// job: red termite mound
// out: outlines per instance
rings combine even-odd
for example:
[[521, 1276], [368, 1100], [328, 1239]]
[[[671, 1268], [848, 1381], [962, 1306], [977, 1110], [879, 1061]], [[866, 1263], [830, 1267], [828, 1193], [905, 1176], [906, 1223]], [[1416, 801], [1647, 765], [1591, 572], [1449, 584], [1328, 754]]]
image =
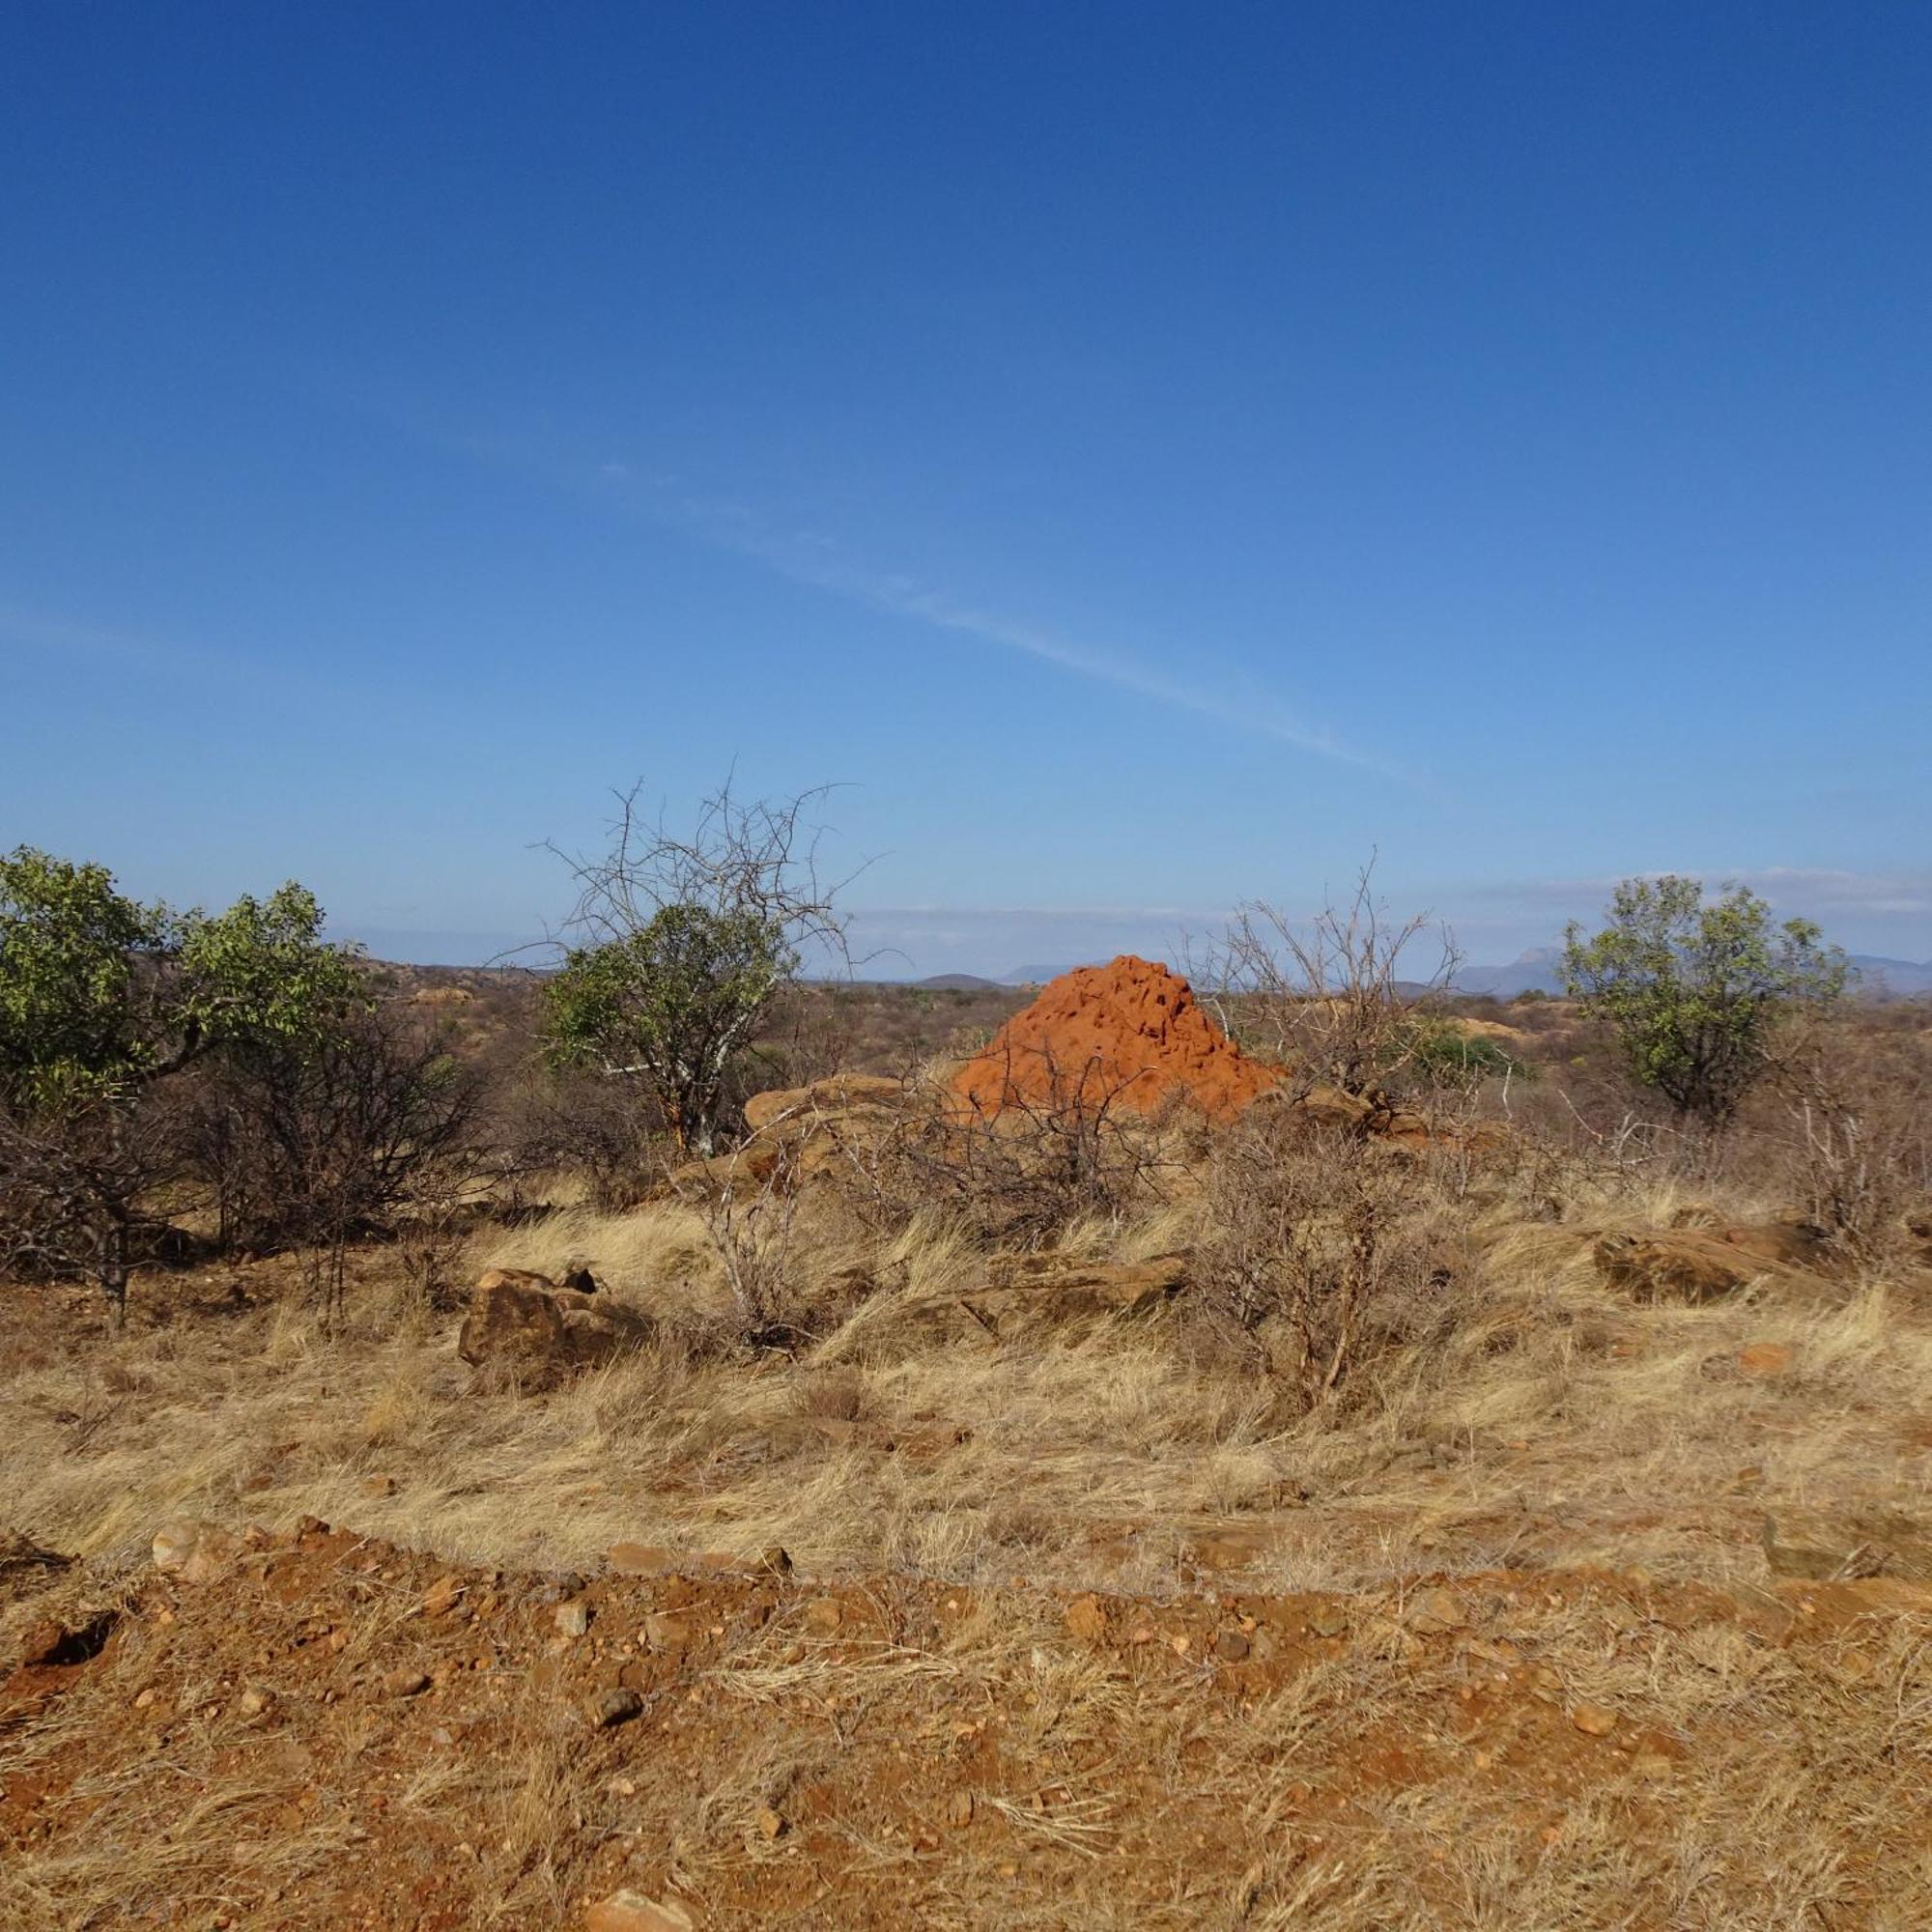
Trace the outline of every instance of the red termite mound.
[[1179, 1098], [1217, 1119], [1232, 1118], [1280, 1077], [1276, 1069], [1244, 1056], [1196, 1002], [1188, 982], [1163, 966], [1123, 954], [1104, 967], [1081, 967], [1049, 982], [1033, 1004], [1011, 1018], [984, 1050], [954, 1073], [952, 1092], [977, 1113], [993, 1116], [1011, 1106], [1050, 1109], [1106, 1105], [1150, 1115]]

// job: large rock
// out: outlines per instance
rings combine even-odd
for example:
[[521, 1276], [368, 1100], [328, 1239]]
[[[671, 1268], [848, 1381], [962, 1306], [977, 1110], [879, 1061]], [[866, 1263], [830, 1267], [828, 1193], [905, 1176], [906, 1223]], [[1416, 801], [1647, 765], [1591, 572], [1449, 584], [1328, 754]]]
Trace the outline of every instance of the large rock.
[[607, 1361], [648, 1343], [655, 1329], [647, 1318], [601, 1297], [593, 1306], [578, 1293], [529, 1286], [523, 1282], [486, 1276], [473, 1291], [457, 1344], [460, 1356], [474, 1366], [505, 1369], [526, 1382], [547, 1381]]
[[908, 1094], [904, 1082], [885, 1077], [841, 1073], [798, 1089], [769, 1091], [753, 1096], [743, 1107], [747, 1126], [756, 1133], [785, 1122], [867, 1108], [895, 1111], [904, 1105]]
[[1790, 1276], [1817, 1266], [1824, 1255], [1823, 1238], [1802, 1222], [1776, 1221], [1722, 1229], [1689, 1228], [1605, 1235], [1596, 1244], [1593, 1258], [1605, 1284], [1648, 1300], [1671, 1299], [1697, 1302], [1723, 1298], [1768, 1276]]
[[1056, 1253], [997, 1255], [988, 1259], [985, 1288], [960, 1297], [961, 1303], [982, 1325], [995, 1329], [1023, 1328], [1099, 1317], [1130, 1317], [1148, 1314], [1179, 1294], [1187, 1283], [1188, 1258], [1175, 1253], [1144, 1263], [1087, 1262]]
[[1761, 1536], [1769, 1566], [1775, 1576], [1820, 1580], [1861, 1579], [1883, 1577], [1913, 1581], [1932, 1581], [1932, 1537], [1923, 1523], [1887, 1512], [1779, 1509], [1765, 1517]]

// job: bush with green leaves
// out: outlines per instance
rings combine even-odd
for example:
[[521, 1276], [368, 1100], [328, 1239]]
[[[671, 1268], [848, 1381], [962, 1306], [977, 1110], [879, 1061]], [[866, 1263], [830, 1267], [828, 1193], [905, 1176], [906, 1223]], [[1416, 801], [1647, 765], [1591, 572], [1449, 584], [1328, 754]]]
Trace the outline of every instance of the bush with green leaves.
[[562, 966], [544, 985], [545, 1044], [552, 1063], [644, 1083], [682, 1150], [698, 1157], [712, 1154], [730, 1100], [732, 1067], [759, 1038], [782, 994], [796, 983], [809, 947], [829, 963], [846, 963], [845, 920], [834, 905], [838, 887], [821, 880], [816, 862], [817, 836], [803, 820], [818, 794], [746, 804], [726, 784], [700, 805], [693, 831], [681, 835], [640, 817], [637, 787], [622, 795], [607, 852], [565, 857], [578, 886]]
[[311, 894], [291, 883], [262, 901], [245, 896], [218, 917], [138, 902], [121, 894], [106, 867], [68, 862], [23, 845], [0, 860], [0, 1259], [96, 1280], [121, 1321], [136, 1235], [147, 1222], [143, 1203], [183, 1164], [183, 1151], [160, 1098], [188, 1068], [263, 1043], [310, 1039], [360, 998], [360, 977], [351, 956], [321, 939], [322, 911]]
[[1681, 1116], [1709, 1127], [1722, 1127], [1772, 1064], [1780, 1027], [1796, 1012], [1828, 1005], [1842, 996], [1849, 965], [1840, 950], [1821, 944], [1820, 927], [1801, 918], [1775, 924], [1769, 904], [1741, 885], [1710, 899], [1698, 880], [1669, 875], [1619, 884], [1603, 929], [1587, 941], [1577, 923], [1568, 927], [1563, 964], [1566, 986], [1589, 1015], [1606, 1024], [1630, 1076], [1662, 1095]]
[[564, 965], [545, 985], [546, 1037], [552, 1059], [559, 1065], [590, 1065], [610, 1074], [641, 1076], [655, 1092], [678, 1144], [700, 1155], [712, 1151], [730, 1064], [753, 1040], [774, 996], [797, 972], [798, 956], [776, 923], [748, 911], [721, 913], [697, 904], [669, 904], [659, 909], [639, 930], [624, 938], [568, 953]]

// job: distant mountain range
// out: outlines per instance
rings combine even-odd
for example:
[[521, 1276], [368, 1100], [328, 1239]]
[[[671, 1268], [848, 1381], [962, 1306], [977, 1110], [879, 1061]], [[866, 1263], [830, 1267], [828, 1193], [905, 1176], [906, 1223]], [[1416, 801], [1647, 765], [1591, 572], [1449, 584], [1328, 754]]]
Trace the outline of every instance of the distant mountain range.
[[[1452, 991], [1509, 999], [1532, 990], [1559, 996], [1564, 990], [1560, 965], [1564, 949], [1554, 946], [1532, 948], [1506, 965], [1462, 967], [1452, 983]], [[1874, 955], [1849, 954], [1859, 990], [1881, 997], [1915, 997], [1932, 992], [1932, 962], [1918, 963]]]

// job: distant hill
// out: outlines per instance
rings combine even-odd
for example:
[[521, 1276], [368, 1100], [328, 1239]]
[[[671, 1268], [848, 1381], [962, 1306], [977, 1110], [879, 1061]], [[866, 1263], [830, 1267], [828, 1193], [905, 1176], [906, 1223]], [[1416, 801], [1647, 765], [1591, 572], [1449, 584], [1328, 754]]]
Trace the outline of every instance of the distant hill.
[[1932, 962], [1913, 962], [1873, 955], [1850, 955], [1851, 964], [1858, 974], [1858, 989], [1882, 996], [1912, 997], [1932, 993]]
[[909, 982], [915, 989], [960, 991], [995, 991], [1004, 989], [1002, 981], [969, 973], [946, 973]]
[[1556, 995], [1564, 990], [1559, 967], [1563, 949], [1552, 946], [1529, 949], [1513, 961], [1503, 965], [1459, 967], [1450, 990], [1471, 994], [1486, 994], [1500, 999], [1509, 999], [1531, 990]]
[[1034, 963], [1017, 966], [1003, 976], [1001, 983], [1009, 986], [1047, 983], [1083, 965], [1100, 963], [1090, 961], [1076, 961], [1053, 964]]

